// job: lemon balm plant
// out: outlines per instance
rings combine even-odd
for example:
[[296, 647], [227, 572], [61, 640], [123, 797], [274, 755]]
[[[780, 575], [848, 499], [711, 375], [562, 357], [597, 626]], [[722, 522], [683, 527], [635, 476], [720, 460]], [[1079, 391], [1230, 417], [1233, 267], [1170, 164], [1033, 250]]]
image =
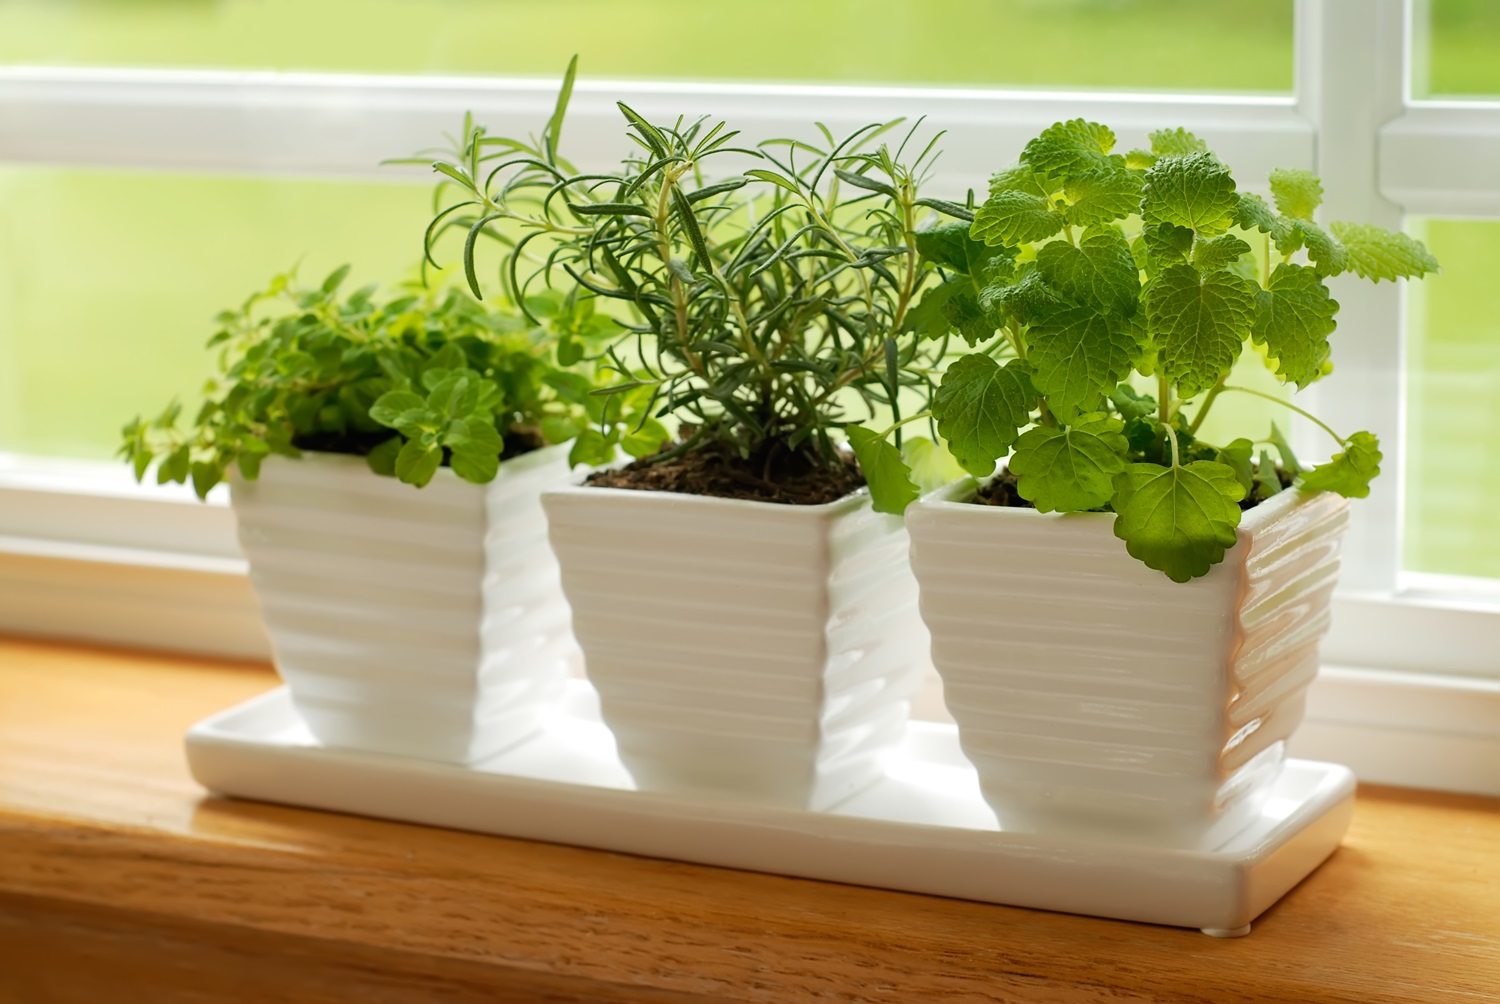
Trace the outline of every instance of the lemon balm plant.
[[[454, 183], [429, 232], [434, 238], [450, 225], [466, 229], [464, 267], [476, 295], [491, 268], [517, 303], [548, 286], [597, 298], [620, 322], [621, 337], [600, 359], [614, 381], [594, 395], [607, 405], [575, 448], [577, 458], [607, 464], [619, 444], [636, 459], [544, 497], [577, 637], [621, 754], [638, 785], [806, 807], [829, 805], [879, 776], [881, 755], [901, 736], [925, 647], [899, 519], [873, 513], [861, 483], [901, 464], [895, 447], [860, 426], [872, 416], [900, 418], [902, 391], [924, 395], [944, 341], [920, 338], [909, 320], [931, 276], [920, 265], [915, 231], [931, 207], [918, 190], [936, 149], [896, 123], [869, 126], [852, 134], [746, 144], [724, 124], [682, 118], [658, 124], [622, 104], [622, 123], [635, 151], [609, 172], [575, 172], [556, 149], [572, 70], [557, 112], [537, 143], [500, 138], [471, 127], [459, 152], [434, 166]], [[504, 247], [492, 260], [490, 235]]]
[[907, 509], [913, 562], [946, 698], [986, 796], [1007, 829], [1072, 831], [1211, 850], [1258, 814], [1278, 780], [1286, 742], [1302, 718], [1306, 688], [1316, 675], [1350, 497], [1366, 496], [1380, 461], [1378, 442], [1368, 431], [1341, 435], [1296, 405], [1262, 394], [1321, 425], [1339, 444], [1331, 461], [1303, 470], [1274, 425], [1265, 436], [1208, 442], [1203, 421], [1224, 394], [1261, 392], [1230, 381], [1236, 360], [1255, 351], [1281, 380], [1300, 387], [1328, 376], [1335, 312], [1325, 280], [1346, 271], [1374, 280], [1421, 276], [1437, 263], [1410, 237], [1359, 224], [1315, 222], [1321, 185], [1305, 171], [1275, 171], [1269, 179], [1273, 204], [1238, 189], [1228, 167], [1182, 129], [1152, 134], [1151, 149], [1117, 154], [1108, 128], [1081, 120], [1056, 124], [1026, 146], [1018, 163], [994, 176], [990, 198], [967, 218], [923, 235], [924, 257], [945, 280], [928, 294], [934, 334], [956, 329], [975, 349], [949, 367], [931, 402], [939, 429], [968, 471], [988, 477], [1007, 452], [1006, 468], [976, 495], [974, 482], [927, 497]]
[[[976, 350], [950, 366], [931, 404], [940, 431], [966, 470], [987, 477], [1006, 453], [1016, 496], [1044, 512], [1113, 511], [1115, 531], [1133, 556], [1179, 582], [1205, 575], [1233, 544], [1244, 504], [1263, 501], [1284, 488], [1272, 454], [1302, 490], [1365, 497], [1382, 457], [1374, 434], [1339, 434], [1293, 404], [1284, 405], [1314, 421], [1336, 440], [1341, 450], [1327, 463], [1303, 471], [1278, 432], [1210, 444], [1196, 435], [1222, 393], [1266, 394], [1228, 382], [1235, 362], [1252, 344], [1279, 379], [1302, 388], [1331, 372], [1329, 339], [1338, 307], [1325, 281], [1348, 270], [1372, 280], [1422, 276], [1437, 265], [1419, 241], [1364, 224], [1314, 222], [1322, 192], [1309, 171], [1277, 170], [1269, 178], [1275, 209], [1257, 195], [1238, 191], [1230, 170], [1195, 137], [1181, 129], [1154, 133], [1150, 150], [1113, 153], [1114, 136], [1105, 125], [1076, 120], [1057, 124], [1029, 143], [1017, 164], [993, 176], [990, 198], [966, 219], [921, 235], [925, 260], [945, 278], [923, 304], [931, 335], [957, 330]], [[904, 504], [900, 495], [877, 501], [894, 510]]]
[[613, 325], [593, 316], [590, 300], [542, 292], [525, 314], [481, 305], [462, 290], [413, 288], [382, 296], [373, 286], [343, 293], [347, 267], [309, 288], [285, 274], [218, 320], [219, 371], [190, 425], [175, 404], [154, 420], [129, 423], [122, 452], [142, 478], [154, 465], [158, 482], [190, 480], [200, 497], [227, 478], [242, 545], [280, 672], [304, 721], [324, 744], [459, 763], [487, 756], [534, 733], [544, 708], [561, 693], [575, 657], [555, 560], [546, 546], [541, 490], [571, 477], [565, 442], [587, 425], [594, 367], [560, 346], [592, 344]]

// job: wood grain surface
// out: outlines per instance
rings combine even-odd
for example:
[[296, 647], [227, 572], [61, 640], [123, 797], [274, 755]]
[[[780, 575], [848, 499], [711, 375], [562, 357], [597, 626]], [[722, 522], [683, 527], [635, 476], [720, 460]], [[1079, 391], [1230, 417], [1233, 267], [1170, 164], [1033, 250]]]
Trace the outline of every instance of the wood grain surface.
[[1131, 1002], [1500, 1002], [1500, 803], [1490, 799], [1362, 788], [1351, 833], [1336, 856], [1258, 921], [1249, 938], [1221, 942], [1194, 932], [767, 876], [209, 797], [187, 775], [180, 738], [191, 722], [275, 685], [267, 667], [0, 639], [0, 1002], [400, 1001]]

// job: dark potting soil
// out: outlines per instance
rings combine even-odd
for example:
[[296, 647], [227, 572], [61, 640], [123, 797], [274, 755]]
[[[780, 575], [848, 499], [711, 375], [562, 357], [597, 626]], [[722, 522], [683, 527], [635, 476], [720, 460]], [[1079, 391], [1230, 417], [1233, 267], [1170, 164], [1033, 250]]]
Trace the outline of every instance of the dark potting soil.
[[[1003, 469], [990, 483], [982, 486], [976, 496], [972, 501], [976, 504], [1005, 507], [1034, 508], [1033, 504], [1020, 496], [1017, 489], [1017, 477], [1007, 469]], [[1278, 466], [1275, 470], [1283, 490], [1289, 489], [1295, 479], [1284, 469]], [[1253, 508], [1261, 502], [1251, 494], [1238, 503], [1243, 512]]]
[[[377, 432], [356, 431], [334, 432], [321, 432], [300, 436], [294, 439], [294, 444], [299, 450], [366, 456], [375, 448], [391, 438], [394, 432], [388, 429], [383, 429]], [[532, 452], [545, 446], [546, 442], [538, 431], [533, 429], [522, 429], [509, 431], [504, 437], [504, 448], [500, 458], [504, 461]], [[445, 453], [444, 466], [448, 463]]]
[[835, 468], [822, 467], [804, 454], [788, 454], [773, 448], [769, 456], [743, 458], [730, 447], [714, 444], [663, 460], [655, 456], [638, 459], [626, 466], [594, 472], [584, 483], [593, 486], [669, 492], [796, 505], [817, 505], [833, 502], [866, 485], [853, 456], [843, 456]]
[[973, 501], [977, 504], [1002, 507], [1034, 508], [1033, 504], [1020, 496], [1017, 490], [1017, 477], [1007, 469], [1003, 469], [991, 482], [982, 486]]

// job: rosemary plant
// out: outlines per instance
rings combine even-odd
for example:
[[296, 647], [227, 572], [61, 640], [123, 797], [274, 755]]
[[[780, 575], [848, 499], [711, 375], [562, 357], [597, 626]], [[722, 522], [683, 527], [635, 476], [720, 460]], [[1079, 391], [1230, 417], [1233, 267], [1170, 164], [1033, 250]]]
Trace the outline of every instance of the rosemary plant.
[[[849, 471], [840, 440], [848, 438], [870, 480], [895, 470], [912, 497], [896, 448], [858, 424], [876, 415], [901, 420], [902, 391], [930, 394], [929, 377], [945, 340], [922, 340], [910, 322], [929, 272], [920, 265], [916, 242], [919, 218], [932, 203], [918, 194], [922, 177], [935, 158], [935, 139], [906, 161], [918, 128], [895, 134], [898, 122], [867, 126], [839, 139], [822, 127], [819, 141], [774, 140], [747, 147], [723, 124], [702, 120], [655, 124], [625, 105], [619, 105], [636, 152], [610, 172], [576, 171], [556, 150], [575, 72], [570, 65], [554, 113], [538, 142], [493, 137], [470, 123], [456, 152], [435, 164], [459, 195], [440, 208], [427, 233], [427, 250], [450, 227], [465, 229], [464, 268], [472, 292], [481, 297], [477, 258], [485, 235], [506, 245], [496, 267], [502, 287], [515, 302], [527, 304], [536, 289], [564, 286], [613, 305], [623, 336], [601, 356], [615, 383], [598, 392], [609, 403], [573, 448], [574, 461], [606, 464], [620, 444], [644, 466], [670, 463], [696, 451], [723, 455], [768, 484], [797, 473]], [[662, 450], [669, 437], [661, 419], [677, 421], [680, 440]], [[882, 138], [899, 134], [894, 151]]]

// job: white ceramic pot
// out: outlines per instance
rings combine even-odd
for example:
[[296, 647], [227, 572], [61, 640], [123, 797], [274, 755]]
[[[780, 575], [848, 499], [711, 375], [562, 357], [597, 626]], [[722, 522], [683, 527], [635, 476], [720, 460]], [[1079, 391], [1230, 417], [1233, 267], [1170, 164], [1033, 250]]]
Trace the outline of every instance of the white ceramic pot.
[[912, 565], [921, 586], [921, 611], [932, 635], [932, 652], [965, 753], [977, 768], [983, 793], [1005, 829], [1096, 835], [1190, 847], [1215, 848], [1260, 812], [1283, 759], [1284, 744], [1303, 717], [1305, 690], [1318, 672], [1318, 642], [1327, 630], [1341, 539], [1347, 524], [1347, 501], [1335, 495], [1285, 491], [1244, 513], [1236, 544], [1207, 576], [1180, 585], [1130, 557], [1112, 530], [1113, 514], [1060, 514], [969, 504], [975, 486], [969, 481], [922, 499], [908, 510]]
[[233, 507], [278, 666], [302, 718], [325, 745], [457, 763], [476, 762], [535, 733], [539, 712], [561, 695], [576, 656], [555, 560], [547, 546], [540, 492], [570, 477], [564, 445], [540, 450], [503, 462], [494, 482], [472, 485], [445, 468], [422, 490], [372, 473], [362, 457], [306, 452], [301, 459], [268, 457], [257, 481], [232, 481]]
[[916, 607], [916, 588], [906, 561], [908, 540], [899, 518], [873, 513], [864, 491], [826, 505], [800, 506], [628, 489], [573, 487], [546, 492], [543, 499], [578, 642], [622, 759], [639, 788], [808, 809], [827, 808], [877, 780], [883, 773], [882, 756], [900, 742], [925, 665], [928, 640]]

